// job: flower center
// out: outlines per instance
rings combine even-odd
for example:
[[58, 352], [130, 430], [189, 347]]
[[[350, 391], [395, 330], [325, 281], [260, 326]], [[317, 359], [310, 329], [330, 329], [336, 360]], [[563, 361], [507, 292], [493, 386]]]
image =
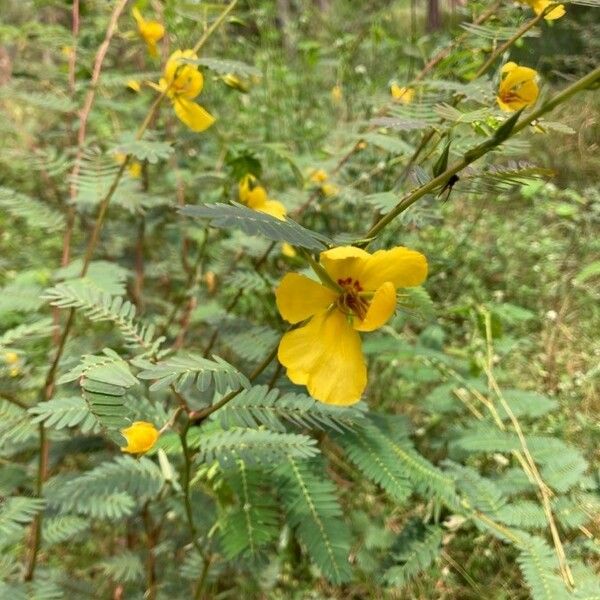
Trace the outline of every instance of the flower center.
[[368, 310], [369, 304], [368, 300], [360, 294], [363, 290], [359, 281], [349, 277], [345, 278], [338, 278], [337, 283], [344, 289], [337, 301], [337, 305], [343, 313], [356, 315], [359, 319], [364, 320]]

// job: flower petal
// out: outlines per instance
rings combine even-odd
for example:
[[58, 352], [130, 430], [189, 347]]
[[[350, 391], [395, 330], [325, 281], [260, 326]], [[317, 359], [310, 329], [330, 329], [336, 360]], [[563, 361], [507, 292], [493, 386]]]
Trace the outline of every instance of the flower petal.
[[173, 107], [178, 118], [191, 129], [196, 132], [202, 132], [211, 126], [214, 122], [215, 118], [203, 108], [199, 105], [185, 98], [177, 97], [173, 97]]
[[164, 77], [167, 83], [168, 84], [172, 84], [178, 67], [181, 65], [190, 64], [180, 59], [197, 60], [197, 55], [193, 50], [189, 49], [187, 50], [177, 50], [172, 53], [166, 63], [164, 70]]
[[318, 313], [326, 310], [336, 300], [336, 293], [304, 275], [296, 273], [287, 273], [275, 291], [277, 307], [282, 317], [287, 321], [294, 324], [302, 321]]
[[320, 261], [323, 266], [331, 278], [336, 282], [340, 279], [344, 279], [348, 277], [354, 277], [361, 267], [364, 261], [370, 258], [370, 254], [362, 249], [352, 246], [340, 246], [320, 253]]
[[354, 329], [361, 331], [372, 331], [379, 328], [385, 324], [393, 314], [397, 305], [396, 290], [394, 284], [388, 281], [381, 286], [377, 290], [371, 301], [365, 318], [361, 321], [357, 318], [354, 319]]
[[377, 290], [386, 282], [392, 282], [395, 287], [411, 287], [420, 285], [425, 280], [428, 270], [427, 260], [423, 254], [405, 247], [398, 246], [389, 250], [380, 250], [369, 256], [368, 260], [364, 261], [356, 275], [361, 285], [364, 290]]
[[257, 207], [256, 210], [263, 212], [272, 216], [280, 220], [284, 220], [287, 212], [285, 206], [280, 202], [276, 200], [266, 200], [262, 205]]
[[350, 325], [345, 315], [336, 309], [313, 317], [308, 324], [284, 335], [280, 343], [278, 355], [280, 361], [287, 369], [288, 377], [295, 383], [306, 385], [311, 396], [325, 403], [337, 405], [349, 405], [358, 402], [367, 382], [366, 364], [362, 354], [360, 336]]

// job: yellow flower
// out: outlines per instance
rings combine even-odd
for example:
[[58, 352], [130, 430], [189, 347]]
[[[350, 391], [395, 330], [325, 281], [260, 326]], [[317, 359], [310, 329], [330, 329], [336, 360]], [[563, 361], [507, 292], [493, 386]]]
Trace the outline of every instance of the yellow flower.
[[292, 324], [306, 322], [283, 336], [278, 349], [278, 357], [292, 382], [306, 386], [313, 397], [325, 403], [337, 405], [349, 405], [359, 401], [367, 382], [366, 364], [362, 352], [359, 331], [372, 331], [383, 326], [394, 313], [396, 306], [396, 288], [418, 286], [425, 280], [427, 273], [427, 259], [418, 252], [402, 247], [378, 251], [373, 254], [352, 246], [344, 246], [321, 252], [320, 263], [337, 288], [329, 287], [297, 273], [287, 273], [276, 290], [277, 306], [282, 317]]
[[122, 429], [121, 433], [125, 438], [127, 442], [127, 446], [120, 448], [124, 452], [138, 454], [144, 453], [150, 450], [156, 442], [159, 436], [159, 432], [152, 423], [141, 421], [135, 421], [130, 427]]
[[6, 364], [11, 365], [15, 365], [19, 360], [18, 354], [14, 352], [10, 351], [11, 352], [5, 352], [4, 355], [4, 360]]
[[513, 62], [507, 62], [501, 70], [502, 76], [498, 91], [497, 100], [498, 104], [503, 111], [512, 112], [534, 104], [538, 98], [539, 90], [537, 83], [537, 72], [533, 69], [526, 67], [519, 66]]
[[324, 183], [328, 178], [328, 174], [322, 169], [318, 169], [313, 172], [310, 177], [311, 181], [315, 183], [320, 184]]
[[392, 83], [390, 88], [391, 94], [394, 100], [406, 105], [411, 103], [414, 99], [415, 91], [413, 88], [405, 87], [400, 87], [397, 83]]
[[[555, 3], [551, 0], [522, 0], [532, 8], [537, 15], [541, 14], [549, 5]], [[564, 6], [565, 5], [559, 4], [547, 14], [544, 17], [545, 20], [555, 20], [561, 18], [566, 13]]]
[[164, 37], [165, 31], [164, 25], [157, 21], [146, 21], [143, 17], [138, 8], [134, 6], [132, 13], [138, 27], [138, 31], [140, 35], [144, 40], [146, 42], [149, 54], [154, 57], [158, 56], [157, 43]]
[[327, 197], [331, 197], [337, 195], [339, 192], [339, 188], [335, 185], [331, 183], [327, 183], [328, 177], [327, 172], [322, 169], [319, 169], [312, 172], [310, 179], [311, 181], [319, 185], [321, 192]]
[[10, 377], [17, 377], [21, 372], [20, 368], [17, 366], [15, 366], [10, 368], [9, 373]]
[[[140, 162], [134, 160], [129, 162], [127, 169], [129, 173], [132, 178], [140, 178], [142, 171], [142, 166]], [[114, 155], [117, 163], [122, 165], [124, 161], [125, 162], [127, 155], [124, 153], [118, 152]]]
[[283, 242], [281, 252], [282, 250], [282, 255], [288, 258], [292, 258], [296, 257], [297, 253], [293, 246], [286, 242]]
[[336, 104], [340, 104], [343, 98], [343, 92], [342, 87], [338, 84], [337, 84], [332, 87], [331, 92], [331, 98], [333, 103]]
[[212, 125], [216, 119], [203, 108], [192, 100], [198, 96], [203, 88], [204, 79], [197, 66], [185, 61], [198, 59], [194, 50], [177, 50], [170, 56], [165, 66], [163, 75], [157, 87], [161, 91], [165, 91], [171, 101], [177, 117], [192, 130], [196, 132], [202, 132]]
[[250, 208], [257, 211], [263, 212], [281, 220], [285, 218], [286, 214], [286, 210], [283, 204], [276, 200], [269, 199], [266, 191], [264, 187], [258, 184], [257, 180], [252, 174], [246, 174], [239, 183], [239, 197], [240, 201]]
[[321, 190], [326, 197], [331, 197], [335, 196], [339, 193], [339, 189], [336, 185], [329, 183], [325, 183], [321, 185]]

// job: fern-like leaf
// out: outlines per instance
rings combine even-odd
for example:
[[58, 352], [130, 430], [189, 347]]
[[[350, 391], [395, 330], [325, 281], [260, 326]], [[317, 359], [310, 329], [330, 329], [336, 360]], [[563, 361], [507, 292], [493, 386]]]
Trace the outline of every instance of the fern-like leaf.
[[238, 427], [247, 427], [256, 428], [264, 426], [276, 431], [286, 431], [286, 423], [305, 428], [330, 429], [340, 432], [350, 428], [364, 419], [365, 406], [361, 404], [351, 407], [336, 407], [317, 402], [307, 395], [290, 393], [281, 395], [278, 390], [269, 390], [267, 386], [255, 386], [242, 392], [227, 404], [214, 414], [224, 428]]
[[412, 520], [400, 534], [392, 548], [392, 555], [395, 563], [399, 563], [387, 569], [383, 578], [392, 586], [403, 587], [420, 573], [429, 568], [439, 556], [443, 534], [443, 530], [438, 526], [425, 526]]
[[208, 359], [192, 354], [173, 356], [164, 361], [154, 364], [147, 361], [135, 361], [135, 364], [144, 369], [137, 375], [142, 380], [154, 380], [149, 390], [154, 391], [163, 389], [173, 384], [176, 390], [182, 392], [194, 387], [201, 391], [206, 391], [213, 387], [217, 393], [224, 393], [230, 390], [236, 390], [241, 387], [246, 388], [250, 386], [248, 379], [234, 367], [224, 360], [217, 356], [213, 356], [213, 360]]
[[351, 580], [351, 571], [348, 559], [350, 548], [350, 532], [342, 518], [342, 511], [335, 494], [335, 487], [332, 482], [317, 475], [309, 463], [301, 463], [291, 458], [277, 470], [282, 482], [280, 493], [287, 512], [287, 520], [312, 560], [320, 569], [326, 578], [337, 585]]
[[226, 556], [230, 559], [240, 556], [248, 556], [256, 559], [264, 549], [276, 540], [279, 532], [279, 518], [277, 506], [273, 495], [266, 487], [264, 481], [264, 472], [248, 469], [244, 461], [238, 460], [235, 468], [225, 473], [225, 480], [235, 492], [238, 498], [238, 504], [222, 516], [221, 521], [222, 543]]
[[213, 227], [229, 229], [240, 229], [249, 235], [260, 235], [274, 241], [288, 242], [293, 245], [313, 250], [322, 250], [332, 242], [322, 235], [304, 228], [290, 219], [280, 220], [265, 213], [256, 211], [236, 203], [230, 205], [215, 203], [216, 204], [194, 206], [188, 205], [181, 209], [181, 213], [190, 217], [209, 220]]

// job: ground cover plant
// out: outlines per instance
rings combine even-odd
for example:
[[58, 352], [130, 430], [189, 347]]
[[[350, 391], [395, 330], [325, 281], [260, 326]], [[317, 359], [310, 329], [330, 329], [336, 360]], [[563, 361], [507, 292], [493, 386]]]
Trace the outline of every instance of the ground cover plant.
[[598, 185], [600, 5], [596, 0], [463, 2], [308, 0], [205, 2], [193, 0], [1, 0], [0, 10], [0, 543], [0, 599], [361, 598], [593, 600], [600, 597], [600, 472], [598, 468], [600, 197]]

